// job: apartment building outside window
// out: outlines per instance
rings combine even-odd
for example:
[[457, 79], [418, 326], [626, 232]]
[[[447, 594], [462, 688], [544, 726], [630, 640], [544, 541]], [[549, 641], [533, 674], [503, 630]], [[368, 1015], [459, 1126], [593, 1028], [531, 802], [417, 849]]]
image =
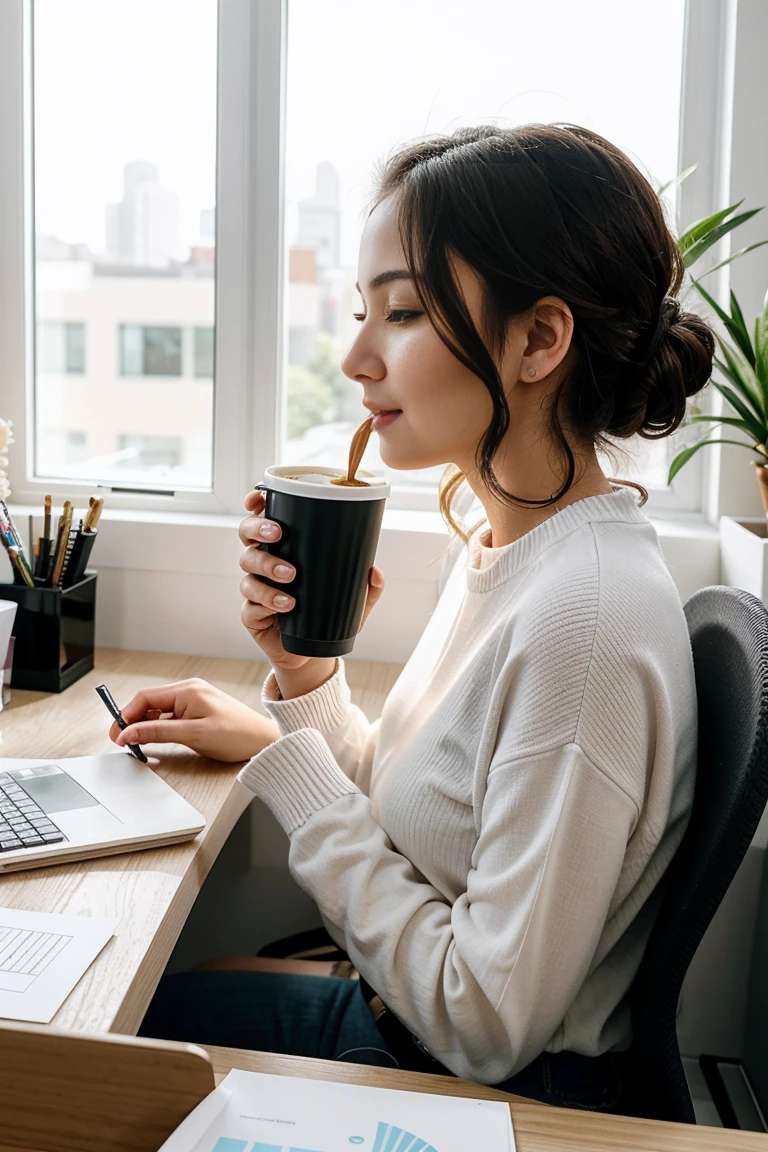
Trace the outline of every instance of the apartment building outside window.
[[38, 372], [48, 374], [85, 374], [85, 327], [83, 323], [48, 320], [39, 322], [37, 358]]

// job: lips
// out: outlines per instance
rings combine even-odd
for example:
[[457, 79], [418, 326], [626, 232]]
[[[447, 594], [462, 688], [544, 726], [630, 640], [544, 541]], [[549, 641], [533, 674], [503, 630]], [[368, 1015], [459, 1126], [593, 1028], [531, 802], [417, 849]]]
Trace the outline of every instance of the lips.
[[396, 412], [400, 412], [401, 410], [397, 408], [387, 408], [382, 405], [374, 404], [364, 400], [362, 405], [367, 408], [372, 414], [377, 416], [381, 415], [390, 414]]

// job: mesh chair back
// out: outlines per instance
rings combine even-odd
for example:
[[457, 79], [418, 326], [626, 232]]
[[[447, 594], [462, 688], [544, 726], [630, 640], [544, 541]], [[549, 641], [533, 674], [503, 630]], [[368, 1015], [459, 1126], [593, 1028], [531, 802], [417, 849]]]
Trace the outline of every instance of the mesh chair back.
[[699, 722], [697, 776], [693, 809], [687, 831], [667, 874], [665, 895], [632, 991], [634, 1080], [641, 1095], [642, 1114], [654, 1118], [696, 1123], [677, 1042], [676, 1017], [681, 986], [691, 960], [751, 842], [768, 799], [768, 613], [760, 601], [740, 589], [713, 585], [694, 594], [685, 605], [694, 661]]

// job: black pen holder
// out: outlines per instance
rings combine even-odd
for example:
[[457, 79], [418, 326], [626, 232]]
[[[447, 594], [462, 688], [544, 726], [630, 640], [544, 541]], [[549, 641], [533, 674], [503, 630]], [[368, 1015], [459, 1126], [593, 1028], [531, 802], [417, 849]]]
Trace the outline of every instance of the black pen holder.
[[0, 599], [13, 601], [18, 605], [12, 634], [15, 638], [11, 687], [49, 692], [61, 692], [94, 667], [95, 614], [97, 573], [89, 572], [77, 583], [66, 589], [38, 587], [31, 588], [23, 584], [0, 584]]

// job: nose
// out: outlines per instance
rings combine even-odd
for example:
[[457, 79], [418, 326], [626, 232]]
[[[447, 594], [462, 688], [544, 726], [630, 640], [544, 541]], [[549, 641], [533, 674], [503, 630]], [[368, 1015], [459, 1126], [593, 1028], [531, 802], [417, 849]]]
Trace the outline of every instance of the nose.
[[385, 374], [385, 367], [381, 358], [370, 347], [366, 347], [362, 330], [355, 338], [341, 361], [341, 371], [350, 379], [362, 384], [372, 380], [381, 380]]

